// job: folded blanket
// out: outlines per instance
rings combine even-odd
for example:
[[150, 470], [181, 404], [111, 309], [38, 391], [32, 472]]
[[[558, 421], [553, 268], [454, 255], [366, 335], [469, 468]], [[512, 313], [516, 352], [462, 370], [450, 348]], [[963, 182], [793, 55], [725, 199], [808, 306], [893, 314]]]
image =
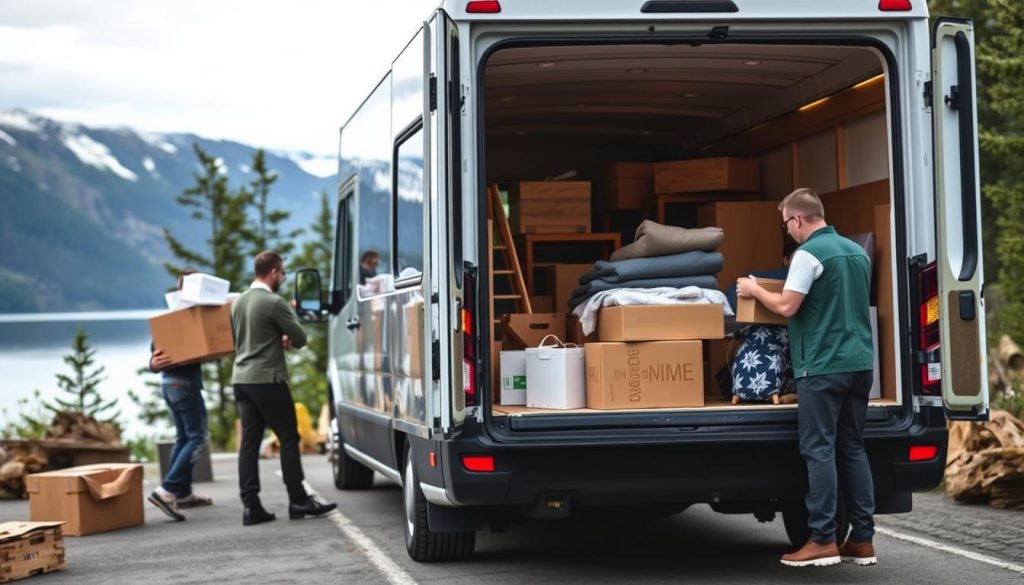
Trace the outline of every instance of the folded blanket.
[[596, 328], [597, 315], [600, 308], [608, 306], [639, 305], [700, 304], [716, 303], [723, 305], [723, 311], [726, 316], [732, 316], [733, 312], [722, 293], [717, 290], [691, 286], [680, 288], [665, 287], [648, 289], [623, 288], [596, 293], [586, 302], [575, 307], [573, 314], [580, 318], [581, 327], [585, 335], [590, 335]]
[[628, 288], [639, 289], [648, 289], [665, 287], [677, 289], [688, 287], [695, 287], [711, 289], [717, 289], [717, 279], [710, 275], [641, 279], [619, 282], [609, 282], [602, 279], [595, 279], [577, 288], [573, 292], [569, 301], [570, 309], [576, 307], [597, 293], [608, 290]]
[[716, 274], [722, 270], [724, 259], [720, 252], [707, 252], [700, 250], [650, 258], [637, 258], [612, 262], [602, 261], [595, 262], [595, 269], [580, 276], [580, 284], [585, 284], [597, 278], [610, 282], [620, 282], [639, 279], [707, 275]]
[[635, 234], [634, 242], [615, 251], [611, 256], [612, 261], [624, 260], [634, 258], [661, 256], [696, 250], [715, 251], [720, 245], [724, 237], [723, 229], [716, 227], [711, 227], [691, 229], [663, 225], [646, 219], [640, 224]]

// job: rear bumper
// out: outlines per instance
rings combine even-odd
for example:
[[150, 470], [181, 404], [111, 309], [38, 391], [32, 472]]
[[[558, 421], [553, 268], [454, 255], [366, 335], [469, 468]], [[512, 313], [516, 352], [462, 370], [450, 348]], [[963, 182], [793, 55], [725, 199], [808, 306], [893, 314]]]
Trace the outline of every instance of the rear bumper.
[[[437, 444], [440, 474], [448, 506], [534, 506], [543, 497], [562, 496], [574, 506], [618, 505], [673, 503], [793, 501], [802, 499], [807, 488], [805, 467], [794, 438], [750, 444], [727, 442], [669, 445], [560, 447], [556, 446], [501, 448], [469, 437]], [[938, 485], [943, 476], [948, 434], [945, 428], [916, 426], [900, 436], [866, 440], [876, 492], [881, 495], [927, 490]], [[462, 455], [493, 455], [495, 472], [470, 472], [461, 465]], [[939, 454], [930, 461], [908, 462], [910, 445], [939, 445]], [[430, 483], [441, 483], [436, 475]]]

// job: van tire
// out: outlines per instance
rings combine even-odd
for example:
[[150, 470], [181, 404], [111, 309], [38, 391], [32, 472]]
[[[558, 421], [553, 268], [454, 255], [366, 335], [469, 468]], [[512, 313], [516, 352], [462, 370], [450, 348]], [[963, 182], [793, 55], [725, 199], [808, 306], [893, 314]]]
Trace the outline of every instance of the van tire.
[[345, 449], [341, 431], [337, 423], [337, 419], [332, 419], [331, 426], [332, 430], [331, 434], [332, 438], [329, 448], [330, 452], [329, 457], [332, 467], [332, 474], [335, 487], [340, 490], [361, 490], [373, 487], [374, 471], [363, 464], [351, 458]]
[[456, 561], [468, 559], [472, 555], [475, 545], [475, 532], [440, 533], [431, 531], [428, 524], [426, 499], [419, 485], [419, 481], [414, 462], [411, 446], [407, 445], [405, 451], [405, 457], [403, 477], [403, 522], [407, 551], [412, 559], [419, 562], [433, 562]]
[[[783, 521], [788, 538], [792, 547], [798, 549], [804, 546], [810, 537], [810, 529], [808, 525], [808, 513], [803, 501], [794, 501], [786, 504], [782, 511]], [[836, 539], [837, 545], [841, 545], [845, 541], [850, 529], [850, 525], [842, 492], [837, 500], [837, 526]]]

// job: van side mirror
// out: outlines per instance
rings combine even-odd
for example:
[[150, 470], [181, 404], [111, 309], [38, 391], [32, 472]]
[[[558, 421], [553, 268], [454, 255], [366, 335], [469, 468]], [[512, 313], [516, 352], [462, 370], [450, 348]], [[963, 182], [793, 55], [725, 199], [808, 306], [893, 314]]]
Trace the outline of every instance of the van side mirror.
[[298, 315], [303, 321], [312, 322], [321, 322], [326, 320], [326, 310], [323, 300], [320, 275], [317, 269], [304, 268], [297, 271], [295, 276], [294, 297], [294, 305]]

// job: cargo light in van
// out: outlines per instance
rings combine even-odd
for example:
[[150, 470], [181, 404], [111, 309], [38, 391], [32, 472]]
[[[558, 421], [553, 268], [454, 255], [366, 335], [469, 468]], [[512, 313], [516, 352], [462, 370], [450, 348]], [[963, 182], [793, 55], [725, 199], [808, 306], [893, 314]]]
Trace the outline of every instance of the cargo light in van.
[[468, 2], [466, 8], [466, 13], [501, 13], [501, 7], [499, 2], [494, 0], [475, 0]]
[[909, 449], [908, 457], [909, 461], [928, 461], [934, 459], [938, 454], [940, 448], [936, 445], [911, 445]]
[[851, 89], [858, 89], [864, 87], [884, 78], [886, 74], [882, 73], [870, 78], [860, 82], [854, 85]]
[[827, 102], [830, 98], [829, 97], [825, 97], [809, 103], [797, 109], [800, 113], [817, 107]]
[[462, 458], [463, 465], [468, 471], [477, 472], [495, 472], [494, 456], [481, 456], [463, 455]]
[[910, 0], [879, 0], [879, 10], [884, 11], [910, 11], [912, 8]]

